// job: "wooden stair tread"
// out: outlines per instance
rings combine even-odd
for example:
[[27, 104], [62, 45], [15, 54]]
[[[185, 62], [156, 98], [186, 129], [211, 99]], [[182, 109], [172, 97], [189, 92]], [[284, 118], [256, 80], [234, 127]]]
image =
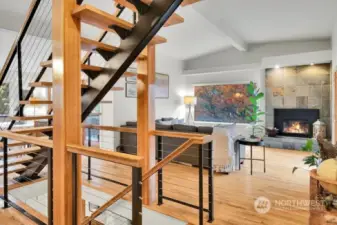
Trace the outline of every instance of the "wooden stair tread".
[[8, 117], [12, 120], [21, 121], [38, 120], [51, 119], [54, 117], [51, 115], [42, 115], [40, 116], [18, 116]]
[[26, 128], [22, 129], [12, 130], [12, 132], [20, 134], [38, 133], [41, 132], [52, 131], [53, 129], [53, 127], [51, 126], [42, 126], [40, 127], [36, 127]]
[[[166, 27], [178, 24], [184, 22], [184, 18], [175, 13], [168, 19], [169, 20], [165, 23], [164, 27]], [[138, 12], [135, 6], [131, 3], [126, 0], [115, 0], [115, 2], [126, 7], [127, 8], [135, 12]], [[140, 0], [144, 3], [148, 5], [150, 5], [151, 4], [153, 0]]]
[[[98, 71], [102, 71], [104, 68], [96, 66], [89, 65], [83, 64], [81, 66], [82, 71], [83, 70]], [[52, 60], [49, 60], [47, 61], [42, 62], [41, 61], [40, 66], [45, 67], [52, 68], [53, 64]]]
[[[116, 52], [120, 49], [117, 47], [113, 46], [97, 41], [82, 37], [81, 38], [81, 46], [82, 50], [89, 51], [94, 51], [97, 49], [101, 49], [105, 51], [114, 52]], [[141, 59], [146, 59], [146, 55], [142, 53], [136, 58]]]
[[20, 101], [21, 106], [22, 105], [29, 104], [33, 105], [46, 104], [52, 104], [53, 102], [49, 100], [29, 100], [25, 101]]
[[[38, 152], [41, 151], [41, 148], [36, 146], [28, 148], [26, 148], [17, 150], [13, 150], [8, 152], [8, 157], [14, 157], [22, 155], [25, 155]], [[0, 153], [0, 159], [4, 158], [3, 157], [3, 153]]]
[[201, 1], [202, 0], [184, 0], [181, 4], [182, 7], [190, 5]]
[[74, 16], [79, 19], [83, 22], [103, 29], [110, 29], [109, 26], [114, 25], [124, 29], [130, 30], [133, 28], [133, 24], [128, 22], [108, 13], [96, 8], [97, 7], [91, 6], [93, 5], [83, 4], [85, 5], [77, 6], [75, 9], [72, 14]]
[[124, 91], [124, 88], [122, 87], [113, 87], [112, 86], [111, 91]]
[[[53, 84], [52, 82], [32, 82], [34, 83], [30, 83], [29, 86], [32, 87], [41, 87], [52, 88]], [[86, 88], [89, 86], [86, 84], [82, 84], [82, 88]]]
[[[10, 166], [8, 168], [8, 174], [16, 173], [24, 171], [27, 168], [23, 165], [19, 164], [20, 165]], [[3, 168], [1, 168], [0, 171], [0, 175], [1, 177], [4, 173]]]
[[[81, 68], [82, 70], [99, 71], [103, 71], [104, 68], [100, 67], [94, 66], [83, 64], [82, 63]], [[127, 71], [122, 75], [125, 77], [131, 77], [136, 76], [140, 73], [135, 72]], [[40, 65], [43, 67], [47, 67], [52, 68], [53, 64], [52, 65], [52, 60], [48, 60], [50, 61], [41, 62]]]
[[[115, 32], [113, 29], [109, 28], [111, 25], [115, 25], [119, 27], [127, 30], [131, 30], [134, 26], [133, 24], [128, 22], [108, 13], [96, 8], [93, 6], [85, 4], [86, 5], [77, 6], [75, 10], [73, 12], [73, 16], [74, 16], [79, 19], [83, 22], [94, 26], [105, 30], [111, 32]], [[156, 36], [151, 40], [150, 44], [158, 44], [165, 43], [166, 39], [162, 37], [158, 36]]]
[[[9, 159], [8, 160], [8, 166], [12, 166], [20, 164], [22, 164], [32, 161], [33, 157], [28, 156], [24, 156], [24, 157]], [[0, 168], [3, 168], [3, 162], [0, 162]]]

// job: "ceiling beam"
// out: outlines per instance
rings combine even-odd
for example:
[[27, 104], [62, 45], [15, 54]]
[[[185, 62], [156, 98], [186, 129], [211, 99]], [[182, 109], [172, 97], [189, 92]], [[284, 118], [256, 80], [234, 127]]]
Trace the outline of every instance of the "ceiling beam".
[[205, 15], [205, 13], [203, 13], [197, 10], [196, 7], [192, 6], [196, 13], [198, 13], [208, 24], [207, 29], [216, 34], [222, 37], [227, 41], [230, 42], [233, 47], [240, 51], [246, 51], [248, 50], [248, 46], [246, 42], [229, 26], [227, 25], [222, 21], [216, 21], [209, 16]]

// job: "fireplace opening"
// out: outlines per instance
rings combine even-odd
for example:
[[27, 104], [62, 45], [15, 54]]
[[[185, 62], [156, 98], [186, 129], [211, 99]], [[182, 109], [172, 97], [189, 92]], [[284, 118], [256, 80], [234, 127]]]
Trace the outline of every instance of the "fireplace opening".
[[274, 127], [278, 129], [280, 135], [286, 136], [303, 137], [311, 138], [313, 135], [313, 123], [319, 119], [319, 109], [274, 109]]
[[310, 127], [308, 121], [294, 120], [288, 120], [283, 122], [283, 133], [294, 134], [299, 134], [308, 135], [309, 133], [309, 129]]

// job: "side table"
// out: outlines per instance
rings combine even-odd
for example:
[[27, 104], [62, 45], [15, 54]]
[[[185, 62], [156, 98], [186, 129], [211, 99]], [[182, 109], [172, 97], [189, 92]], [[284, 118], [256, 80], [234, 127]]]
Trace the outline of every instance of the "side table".
[[[266, 165], [265, 150], [265, 146], [263, 140], [251, 140], [241, 139], [239, 140], [238, 141], [239, 145], [251, 146], [250, 147], [250, 158], [241, 158], [240, 151], [238, 151], [239, 153], [239, 171], [241, 168], [241, 159], [246, 160], [250, 160], [250, 166], [251, 176], [253, 173], [253, 160], [258, 161], [263, 161], [264, 163], [264, 174], [266, 171]], [[263, 148], [263, 159], [259, 159], [253, 158], [253, 146], [262, 146]]]

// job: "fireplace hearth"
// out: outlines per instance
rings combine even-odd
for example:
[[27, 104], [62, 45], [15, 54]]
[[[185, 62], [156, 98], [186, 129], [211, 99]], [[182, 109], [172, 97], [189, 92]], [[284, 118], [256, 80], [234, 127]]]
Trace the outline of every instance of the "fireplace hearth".
[[313, 124], [319, 117], [319, 109], [274, 109], [274, 125], [279, 131], [279, 135], [287, 136], [300, 137], [307, 137], [311, 138], [313, 135]]

